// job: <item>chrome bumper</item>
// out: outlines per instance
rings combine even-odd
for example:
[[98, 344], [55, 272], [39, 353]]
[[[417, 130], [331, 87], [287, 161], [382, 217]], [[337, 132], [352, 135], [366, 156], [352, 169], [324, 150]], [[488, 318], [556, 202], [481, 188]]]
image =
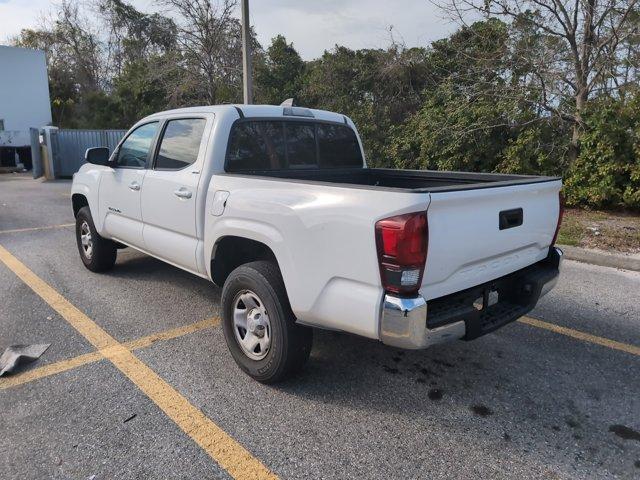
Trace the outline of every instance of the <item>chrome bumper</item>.
[[380, 325], [380, 340], [387, 345], [407, 349], [421, 349], [429, 346], [464, 337], [465, 333], [465, 325], [463, 321], [429, 330], [426, 326], [427, 314], [427, 303], [422, 296], [411, 298], [402, 298], [385, 294]]
[[[437, 344], [465, 337], [466, 333], [466, 325], [464, 320], [430, 329], [426, 327], [428, 310], [426, 300], [421, 296], [410, 298], [402, 298], [388, 294], [384, 296], [380, 321], [379, 336], [382, 342], [391, 346], [407, 349], [421, 349]], [[563, 252], [554, 246], [550, 252], [549, 259], [556, 264], [559, 271], [562, 262]], [[558, 274], [542, 285], [538, 299], [548, 293], [557, 284]]]

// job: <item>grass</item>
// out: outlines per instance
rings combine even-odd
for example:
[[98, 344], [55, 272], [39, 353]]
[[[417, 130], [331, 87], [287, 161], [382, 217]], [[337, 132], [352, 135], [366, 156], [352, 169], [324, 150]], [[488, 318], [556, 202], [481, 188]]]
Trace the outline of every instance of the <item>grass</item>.
[[564, 214], [563, 223], [558, 238], [559, 244], [629, 253], [640, 253], [640, 215], [589, 210], [575, 209], [567, 209]]

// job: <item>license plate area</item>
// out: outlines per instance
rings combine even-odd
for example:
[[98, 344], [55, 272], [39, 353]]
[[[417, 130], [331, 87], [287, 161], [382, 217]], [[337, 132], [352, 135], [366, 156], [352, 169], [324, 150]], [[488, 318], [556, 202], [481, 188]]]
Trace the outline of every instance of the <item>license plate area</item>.
[[546, 259], [529, 267], [489, 282], [449, 295], [428, 301], [427, 316], [427, 327], [431, 329], [465, 320], [466, 332], [465, 340], [470, 340], [495, 330], [527, 313], [534, 307], [540, 295], [543, 285], [551, 278], [558, 275], [558, 266]]
[[484, 289], [483, 295], [477, 298], [473, 303], [474, 308], [479, 311], [490, 307], [498, 303], [500, 298], [500, 294], [498, 290], [493, 287], [489, 287]]

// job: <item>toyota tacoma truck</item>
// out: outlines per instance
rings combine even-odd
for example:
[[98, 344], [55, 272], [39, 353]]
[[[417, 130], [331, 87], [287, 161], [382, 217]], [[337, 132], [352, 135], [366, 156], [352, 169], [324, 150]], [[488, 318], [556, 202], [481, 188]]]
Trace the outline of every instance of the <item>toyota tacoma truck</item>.
[[113, 268], [119, 248], [131, 247], [222, 286], [221, 315], [226, 344], [239, 367], [254, 379], [266, 383], [278, 381], [302, 367], [310, 355], [313, 327], [347, 332], [378, 340], [397, 348], [418, 349], [457, 339], [471, 340], [498, 329], [528, 312], [556, 283], [563, 252], [554, 246], [562, 216], [561, 179], [552, 177], [368, 168], [356, 127], [348, 117], [337, 113], [289, 106], [225, 105], [171, 110], [146, 117], [131, 128], [112, 153], [104, 146], [86, 150], [86, 162], [73, 177], [72, 200], [79, 254], [85, 266], [95, 273]]

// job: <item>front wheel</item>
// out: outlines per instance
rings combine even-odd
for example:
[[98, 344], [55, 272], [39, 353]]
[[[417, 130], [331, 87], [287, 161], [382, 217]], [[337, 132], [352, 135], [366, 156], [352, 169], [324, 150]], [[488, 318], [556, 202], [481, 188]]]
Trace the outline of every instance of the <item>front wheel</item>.
[[111, 269], [115, 263], [117, 254], [117, 248], [115, 242], [102, 237], [97, 233], [88, 205], [80, 209], [76, 217], [76, 237], [79, 253], [85, 267], [94, 272], [101, 272]]
[[283, 380], [292, 373], [302, 368], [309, 356], [312, 344], [312, 329], [296, 324], [294, 315], [291, 309], [280, 272], [276, 264], [268, 261], [256, 261], [238, 267], [229, 276], [224, 285], [222, 294], [223, 328], [227, 345], [235, 361], [242, 370], [256, 380], [263, 383], [272, 383]]

